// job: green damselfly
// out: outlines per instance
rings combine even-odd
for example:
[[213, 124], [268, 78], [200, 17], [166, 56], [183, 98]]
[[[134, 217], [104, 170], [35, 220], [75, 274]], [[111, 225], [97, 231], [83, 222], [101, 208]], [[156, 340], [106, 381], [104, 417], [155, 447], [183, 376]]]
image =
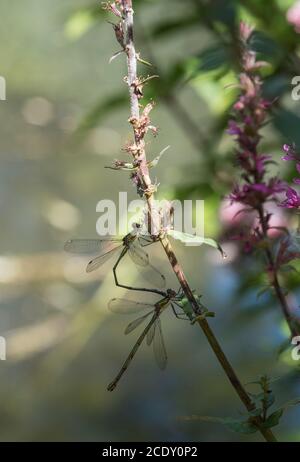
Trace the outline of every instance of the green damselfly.
[[[179, 302], [183, 296], [170, 289], [168, 289], [163, 298], [154, 304], [144, 303], [132, 300], [115, 298], [109, 301], [108, 307], [111, 311], [118, 314], [132, 314], [142, 312], [147, 312], [126, 326], [125, 333], [126, 335], [132, 332], [151, 316], [151, 318], [136, 342], [123, 365], [116, 377], [109, 385], [107, 389], [112, 392], [116, 387], [119, 381], [128, 368], [139, 348], [145, 339], [148, 345], [153, 345], [153, 349], [156, 362], [160, 369], [165, 369], [167, 362], [167, 354], [163, 337], [160, 318], [161, 314], [170, 306], [176, 316], [186, 319], [185, 312]], [[182, 311], [179, 315], [176, 310], [175, 305]]]

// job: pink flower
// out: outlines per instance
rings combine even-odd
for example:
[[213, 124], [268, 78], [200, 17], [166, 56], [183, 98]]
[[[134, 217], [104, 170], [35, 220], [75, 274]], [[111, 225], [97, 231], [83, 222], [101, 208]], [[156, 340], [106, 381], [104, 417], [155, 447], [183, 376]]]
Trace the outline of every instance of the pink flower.
[[299, 33], [300, 33], [300, 1], [296, 1], [292, 7], [287, 11], [287, 16], [286, 14], [287, 20], [288, 22], [294, 26], [296, 32]]
[[229, 199], [225, 198], [222, 202], [220, 207], [219, 214], [221, 222], [228, 227], [229, 226], [234, 226], [247, 223], [250, 226], [254, 219], [255, 214], [253, 211], [253, 217], [248, 213], [243, 204], [237, 202], [231, 203]]
[[284, 144], [282, 149], [285, 154], [282, 158], [282, 160], [289, 161], [298, 161], [300, 160], [297, 156], [296, 152], [296, 148], [295, 145], [285, 144]]
[[[296, 151], [296, 149], [295, 145], [293, 145], [285, 144], [283, 147], [283, 152], [284, 150], [285, 154], [282, 158], [282, 160], [287, 161], [296, 161], [296, 168], [298, 173], [300, 174], [300, 158]], [[295, 184], [300, 185], [300, 178], [294, 178], [293, 181]]]
[[240, 38], [245, 42], [247, 42], [250, 38], [254, 30], [254, 28], [248, 24], [242, 21], [240, 24]]
[[259, 183], [245, 184], [241, 186], [235, 186], [232, 192], [229, 197], [232, 203], [237, 202], [253, 208], [257, 208], [260, 204], [269, 200], [276, 200], [276, 194], [280, 193], [285, 191], [285, 184], [276, 177], [270, 179], [266, 182]]
[[279, 206], [290, 209], [300, 209], [300, 197], [297, 192], [292, 188], [288, 188], [286, 192], [286, 195], [287, 199]]

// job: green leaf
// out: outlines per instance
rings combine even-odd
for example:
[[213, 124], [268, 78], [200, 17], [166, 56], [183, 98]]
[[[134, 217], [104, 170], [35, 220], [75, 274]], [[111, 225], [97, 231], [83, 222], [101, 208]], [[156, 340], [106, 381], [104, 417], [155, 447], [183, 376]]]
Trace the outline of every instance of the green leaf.
[[288, 76], [283, 74], [278, 74], [280, 75], [273, 75], [266, 79], [263, 86], [264, 94], [267, 99], [272, 100], [281, 96], [286, 92], [290, 85], [290, 80]]
[[282, 54], [283, 50], [279, 45], [278, 42], [276, 42], [271, 38], [264, 33], [259, 31], [254, 31], [251, 37], [250, 42], [250, 47], [255, 51], [268, 59], [269, 62], [271, 58], [278, 58]]
[[208, 72], [213, 71], [227, 64], [228, 64], [230, 58], [228, 50], [221, 44], [208, 48], [198, 55], [199, 61], [198, 72]]
[[151, 168], [156, 167], [158, 164], [161, 158], [164, 154], [170, 147], [171, 146], [168, 146], [162, 150], [157, 157], [156, 157], [151, 161], [148, 163], [148, 167]]
[[192, 420], [199, 420], [205, 422], [209, 422], [222, 424], [223, 425], [230, 430], [237, 433], [250, 434], [257, 432], [257, 427], [253, 424], [251, 422], [240, 419], [226, 418], [213, 417], [207, 416], [196, 416], [194, 415]]
[[237, 433], [248, 434], [252, 434], [258, 431], [257, 427], [253, 424], [250, 422], [246, 421], [232, 420], [228, 419], [227, 421], [223, 422], [224, 425], [231, 430]]
[[[237, 11], [237, 6], [235, 1], [229, 0], [219, 0], [216, 2], [207, 2], [208, 6], [208, 12], [213, 22], [222, 24], [228, 28], [232, 30], [236, 27]], [[201, 2], [204, 3], [206, 2]]]
[[198, 16], [194, 15], [187, 17], [184, 15], [182, 18], [171, 20], [167, 22], [160, 23], [154, 26], [150, 32], [151, 36], [155, 39], [159, 39], [164, 36], [174, 33], [178, 34], [178, 31], [182, 31], [183, 29], [188, 28], [193, 25], [197, 25], [199, 22]]
[[294, 272], [298, 273], [298, 270], [292, 265], [285, 265], [280, 267], [280, 271], [284, 273], [290, 272]]
[[271, 428], [277, 426], [280, 422], [280, 420], [283, 414], [283, 409], [279, 409], [271, 414], [263, 424], [262, 426], [265, 428]]
[[179, 240], [187, 245], [199, 245], [204, 244], [212, 247], [220, 251], [221, 255], [226, 259], [226, 255], [221, 246], [214, 239], [201, 237], [196, 235], [192, 235], [187, 233], [183, 233], [179, 231], [171, 230], [167, 232], [170, 236], [177, 240]]
[[299, 129], [300, 119], [299, 115], [289, 110], [284, 108], [280, 108], [274, 115], [273, 122], [275, 127], [280, 133], [284, 139], [292, 139], [296, 144], [296, 145], [300, 144], [300, 133]]

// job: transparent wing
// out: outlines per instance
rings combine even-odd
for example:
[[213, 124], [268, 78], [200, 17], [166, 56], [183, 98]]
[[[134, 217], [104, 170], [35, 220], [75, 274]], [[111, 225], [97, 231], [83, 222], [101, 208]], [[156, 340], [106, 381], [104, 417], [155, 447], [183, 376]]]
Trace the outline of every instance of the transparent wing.
[[148, 255], [139, 245], [134, 242], [132, 242], [129, 247], [128, 252], [130, 256], [134, 263], [140, 266], [147, 266], [149, 263], [149, 259]]
[[153, 241], [150, 236], [143, 235], [139, 235], [138, 240], [141, 246], [144, 247], [148, 246], [154, 243], [153, 242]]
[[154, 337], [153, 344], [154, 355], [157, 363], [160, 369], [165, 369], [167, 364], [167, 354], [163, 337], [160, 319], [158, 318], [156, 322], [155, 333]]
[[155, 305], [151, 304], [143, 303], [123, 298], [114, 298], [108, 302], [108, 309], [114, 313], [121, 314], [131, 314], [138, 313], [146, 309], [149, 310], [149, 309], [153, 311]]
[[134, 330], [148, 318], [148, 316], [152, 314], [152, 312], [150, 312], [145, 315], [137, 319], [129, 324], [128, 325], [125, 330], [125, 336]]
[[85, 254], [89, 254], [98, 253], [106, 250], [110, 246], [112, 242], [120, 242], [120, 239], [108, 238], [107, 239], [103, 238], [104, 239], [73, 239], [66, 242], [64, 246], [64, 250], [70, 253]]
[[154, 322], [154, 323], [149, 330], [147, 334], [147, 339], [146, 339], [148, 347], [152, 343], [154, 338], [156, 326], [156, 322]]
[[147, 253], [140, 247], [140, 245], [135, 242], [132, 242], [129, 247], [128, 252], [131, 258], [134, 263], [140, 266], [146, 267], [150, 269], [151, 275], [147, 273], [145, 274], [141, 273], [143, 278], [148, 281], [156, 287], [160, 288], [164, 288], [166, 286], [166, 282], [165, 278], [154, 266], [149, 263], [149, 257]]
[[166, 279], [164, 275], [156, 268], [152, 265], [149, 265], [151, 269], [151, 277], [155, 283], [156, 287], [160, 287], [162, 290], [165, 286], [166, 288]]
[[[115, 251], [121, 247], [122, 246], [116, 246], [112, 248], [105, 253], [95, 258], [88, 263], [86, 270], [87, 273], [94, 271], [104, 264], [114, 253]], [[109, 245], [112, 246], [112, 243]]]
[[166, 280], [165, 278], [153, 265], [149, 264], [147, 268], [147, 271], [141, 271], [141, 273], [140, 273], [144, 280], [145, 280], [150, 283], [155, 287], [163, 289], [166, 285]]

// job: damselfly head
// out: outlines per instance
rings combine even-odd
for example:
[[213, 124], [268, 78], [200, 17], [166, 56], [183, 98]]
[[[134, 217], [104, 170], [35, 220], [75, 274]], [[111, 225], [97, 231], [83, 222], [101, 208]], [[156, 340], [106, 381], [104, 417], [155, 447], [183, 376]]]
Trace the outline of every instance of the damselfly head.
[[138, 233], [140, 233], [142, 229], [142, 225], [138, 223], [133, 223], [132, 225], [132, 229], [131, 234], [138, 235], [140, 234]]

